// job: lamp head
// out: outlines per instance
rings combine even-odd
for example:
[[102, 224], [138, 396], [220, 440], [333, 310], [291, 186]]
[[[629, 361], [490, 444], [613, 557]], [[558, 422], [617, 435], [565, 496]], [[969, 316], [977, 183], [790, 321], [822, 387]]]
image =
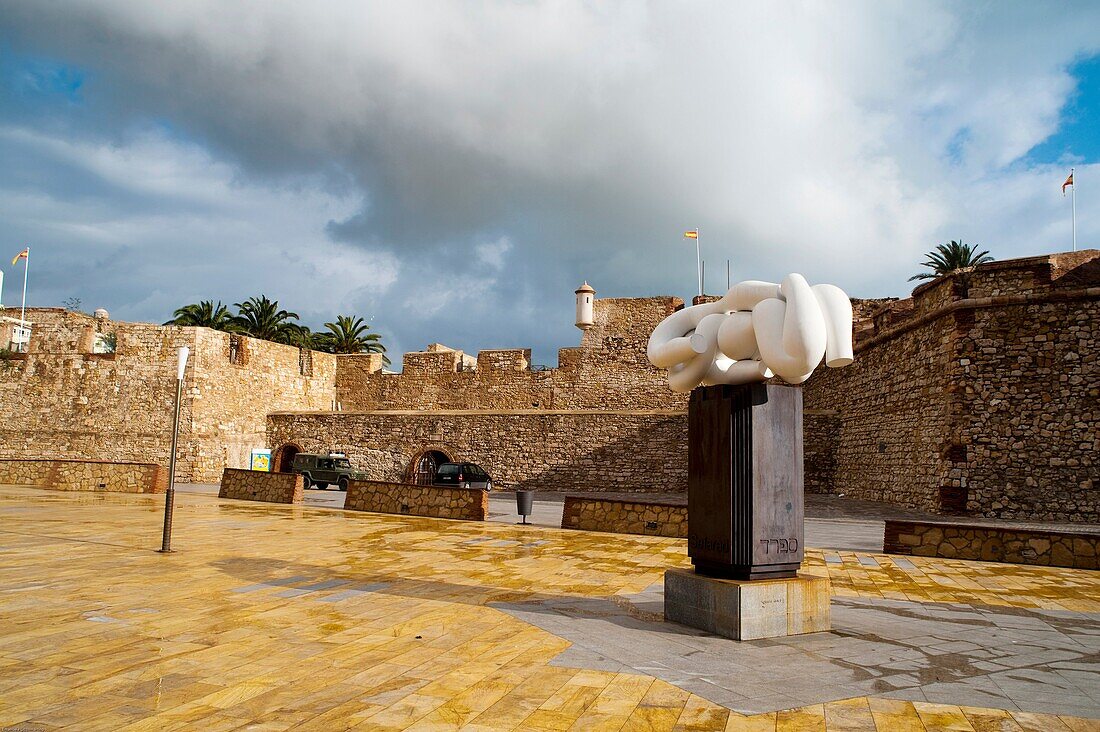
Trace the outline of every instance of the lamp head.
[[178, 357], [178, 363], [177, 380], [183, 380], [187, 362], [189, 355], [189, 348], [185, 346], [179, 348]]

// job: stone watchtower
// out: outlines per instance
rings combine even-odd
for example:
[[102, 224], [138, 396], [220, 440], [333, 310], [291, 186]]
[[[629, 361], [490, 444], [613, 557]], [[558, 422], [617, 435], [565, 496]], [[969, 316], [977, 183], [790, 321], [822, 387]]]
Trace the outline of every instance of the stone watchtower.
[[582, 330], [586, 330], [594, 325], [594, 304], [595, 290], [585, 281], [580, 288], [575, 291], [576, 297], [576, 317], [575, 326]]

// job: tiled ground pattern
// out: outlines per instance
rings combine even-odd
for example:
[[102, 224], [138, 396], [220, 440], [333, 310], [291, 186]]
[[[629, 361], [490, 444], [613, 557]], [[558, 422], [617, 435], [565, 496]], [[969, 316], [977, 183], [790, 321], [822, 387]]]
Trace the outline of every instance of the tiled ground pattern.
[[[687, 564], [682, 541], [489, 524], [473, 524], [224, 501], [200, 495], [177, 495], [175, 554], [158, 555], [161, 503], [154, 497], [64, 493], [0, 487], [0, 728], [97, 730], [247, 729], [558, 729], [1099, 730], [1100, 722], [1075, 717], [864, 697], [745, 717], [651, 675], [562, 666], [554, 662], [570, 642], [488, 604], [534, 604], [616, 596], [625, 603], [660, 580], [664, 567]], [[1091, 572], [918, 559], [895, 561], [881, 556], [811, 553], [809, 571], [829, 572], [837, 596], [1097, 612], [1100, 578]]]

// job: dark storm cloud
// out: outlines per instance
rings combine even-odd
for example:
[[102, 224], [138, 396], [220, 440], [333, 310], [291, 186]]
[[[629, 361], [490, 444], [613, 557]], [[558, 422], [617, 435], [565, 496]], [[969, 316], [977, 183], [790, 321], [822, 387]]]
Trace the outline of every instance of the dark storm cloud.
[[[26, 240], [50, 255], [36, 296], [54, 302], [79, 292], [87, 305], [107, 304], [121, 316], [163, 320], [178, 303], [205, 296], [231, 300], [266, 291], [316, 323], [339, 312], [362, 311], [400, 348], [417, 348], [432, 340], [462, 347], [534, 346], [537, 361], [553, 361], [555, 347], [572, 344], [572, 289], [585, 277], [604, 295], [692, 294], [694, 249], [678, 238], [685, 228], [701, 227], [712, 289], [724, 281], [724, 259], [733, 259], [735, 277], [777, 278], [794, 269], [862, 295], [901, 294], [918, 254], [948, 236], [981, 240], [1001, 257], [1042, 251], [1060, 203], [1045, 188], [1054, 168], [1012, 165], [1057, 128], [1059, 111], [1074, 88], [1066, 64], [1096, 49], [1096, 7], [1017, 6], [986, 12], [963, 5], [641, 4], [192, 3], [159, 4], [104, 2], [0, 2], [4, 65], [0, 144], [11, 164], [0, 175], [11, 244]], [[1026, 219], [998, 200], [1027, 199]]]

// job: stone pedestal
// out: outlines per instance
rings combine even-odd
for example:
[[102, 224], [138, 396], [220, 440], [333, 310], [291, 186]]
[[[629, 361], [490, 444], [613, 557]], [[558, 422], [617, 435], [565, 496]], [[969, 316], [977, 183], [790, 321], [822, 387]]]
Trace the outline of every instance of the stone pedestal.
[[664, 612], [666, 620], [697, 628], [736, 640], [750, 640], [825, 631], [831, 628], [828, 578], [800, 574], [792, 578], [745, 581], [710, 577], [682, 569], [668, 569], [664, 577]]
[[742, 580], [795, 577], [803, 558], [803, 465], [801, 389], [773, 384], [699, 387], [692, 391], [689, 406], [688, 552], [697, 571], [710, 576]]

